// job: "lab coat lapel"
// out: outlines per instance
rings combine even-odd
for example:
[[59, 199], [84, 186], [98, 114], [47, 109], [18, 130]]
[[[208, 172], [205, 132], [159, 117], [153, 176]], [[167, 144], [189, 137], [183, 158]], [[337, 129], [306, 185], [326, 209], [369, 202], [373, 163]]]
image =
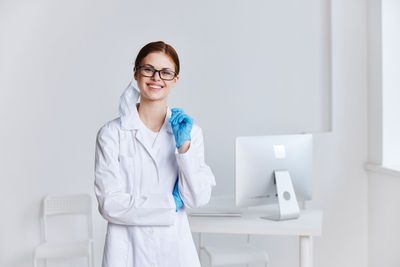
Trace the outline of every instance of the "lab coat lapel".
[[137, 130], [135, 135], [136, 139], [140, 142], [145, 149], [152, 158], [154, 161], [155, 157], [155, 156], [152, 149], [150, 148], [152, 147], [148, 147], [144, 139], [143, 132], [144, 131], [140, 129], [138, 130]]
[[147, 146], [144, 140], [143, 134], [143, 130], [137, 130], [135, 134], [135, 137], [138, 142], [144, 147], [146, 151], [150, 156], [151, 157], [157, 173], [157, 182], [159, 185], [160, 181], [160, 177], [159, 168], [158, 164], [156, 160], [156, 156], [153, 149], [152, 148]]
[[135, 137], [141, 144], [154, 161], [155, 163], [155, 155], [152, 149], [152, 148], [147, 146], [143, 136], [144, 132], [143, 132], [145, 126], [142, 121], [141, 121], [137, 110], [139, 103], [136, 103], [136, 108], [132, 109], [132, 111], [129, 116], [129, 117], [126, 121], [125, 119], [125, 124], [122, 124], [122, 121], [121, 124], [122, 128], [129, 130], [133, 130], [135, 132], [133, 132]]
[[145, 126], [142, 121], [141, 121], [137, 110], [139, 103], [137, 103], [136, 106], [129, 115], [129, 116], [125, 121], [124, 119], [125, 124], [121, 119], [121, 127], [125, 130], [130, 130], [132, 133], [132, 138], [134, 138], [142, 145], [144, 149], [149, 155], [152, 159], [152, 160], [155, 165], [157, 173], [158, 179], [159, 181], [159, 172], [156, 159], [154, 152], [151, 148], [147, 146], [145, 141], [144, 138], [144, 128]]
[[[129, 126], [126, 128], [130, 128], [135, 131], [134, 135], [136, 139], [145, 149], [152, 159], [155, 165], [159, 182], [160, 177], [159, 172], [159, 167], [156, 158], [158, 152], [161, 148], [164, 141], [165, 146], [165, 140], [172, 140], [169, 136], [173, 134], [173, 132], [169, 120], [171, 116], [171, 111], [169, 107], [167, 107], [167, 113], [164, 122], [156, 139], [154, 143], [153, 148], [148, 146], [145, 141], [143, 136], [144, 132], [143, 127], [146, 127], [140, 119], [137, 111], [132, 113]], [[167, 139], [165, 135], [168, 135]]]
[[157, 155], [159, 150], [160, 150], [162, 145], [166, 146], [165, 145], [165, 141], [166, 142], [171, 139], [170, 137], [173, 133], [169, 120], [171, 116], [171, 111], [169, 107], [167, 107], [167, 112], [166, 117], [158, 135], [153, 147], [153, 152], [156, 156]]

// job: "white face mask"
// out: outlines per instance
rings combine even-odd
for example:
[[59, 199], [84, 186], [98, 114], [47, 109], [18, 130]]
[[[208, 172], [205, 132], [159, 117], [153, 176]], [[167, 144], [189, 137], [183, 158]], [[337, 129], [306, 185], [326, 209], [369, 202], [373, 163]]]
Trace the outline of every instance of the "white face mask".
[[140, 96], [140, 92], [136, 85], [136, 81], [137, 80], [133, 79], [132, 80], [121, 96], [120, 99], [119, 111], [122, 124], [126, 124], [129, 119], [130, 115], [132, 114], [132, 110], [135, 108], [136, 110], [136, 104], [138, 101]]

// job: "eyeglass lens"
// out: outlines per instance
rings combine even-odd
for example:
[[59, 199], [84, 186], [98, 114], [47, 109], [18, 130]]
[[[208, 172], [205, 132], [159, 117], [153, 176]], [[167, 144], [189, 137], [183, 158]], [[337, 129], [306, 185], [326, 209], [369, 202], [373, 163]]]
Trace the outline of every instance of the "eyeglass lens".
[[176, 76], [175, 72], [172, 71], [167, 69], [159, 70], [155, 70], [154, 68], [145, 66], [144, 67], [140, 67], [140, 74], [146, 77], [153, 77], [153, 74], [154, 76], [157, 71], [161, 79], [166, 80], [171, 80]]

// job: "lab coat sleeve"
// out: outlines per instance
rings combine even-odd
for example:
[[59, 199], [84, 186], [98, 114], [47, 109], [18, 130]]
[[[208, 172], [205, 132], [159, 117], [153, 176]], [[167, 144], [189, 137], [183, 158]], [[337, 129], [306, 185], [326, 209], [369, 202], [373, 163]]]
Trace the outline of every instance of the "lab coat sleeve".
[[172, 194], [151, 194], [147, 196], [139, 197], [134, 197], [126, 190], [126, 178], [121, 177], [119, 165], [119, 132], [116, 127], [105, 124], [99, 131], [97, 135], [95, 157], [95, 192], [98, 202], [99, 211], [104, 218], [112, 223], [126, 225], [146, 225], [150, 226], [159, 225], [172, 225], [176, 216], [175, 208], [176, 208]]
[[181, 154], [176, 149], [175, 153], [179, 169], [179, 181], [178, 186], [180, 195], [186, 207], [191, 208], [199, 207], [208, 203], [211, 196], [212, 187], [216, 185], [215, 178], [209, 166], [205, 163], [204, 154], [204, 149], [203, 136], [201, 128], [194, 124], [192, 131], [192, 135], [190, 147], [186, 152]]

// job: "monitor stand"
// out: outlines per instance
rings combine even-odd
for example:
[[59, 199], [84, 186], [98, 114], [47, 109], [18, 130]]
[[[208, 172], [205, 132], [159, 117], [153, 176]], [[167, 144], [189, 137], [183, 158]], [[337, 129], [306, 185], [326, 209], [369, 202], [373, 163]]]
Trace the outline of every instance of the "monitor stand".
[[274, 173], [277, 192], [279, 211], [280, 212], [272, 214], [268, 214], [265, 216], [261, 217], [262, 219], [279, 220], [297, 219], [300, 215], [299, 205], [298, 204], [289, 172], [290, 171], [284, 170], [278, 170], [280, 171], [275, 170]]

